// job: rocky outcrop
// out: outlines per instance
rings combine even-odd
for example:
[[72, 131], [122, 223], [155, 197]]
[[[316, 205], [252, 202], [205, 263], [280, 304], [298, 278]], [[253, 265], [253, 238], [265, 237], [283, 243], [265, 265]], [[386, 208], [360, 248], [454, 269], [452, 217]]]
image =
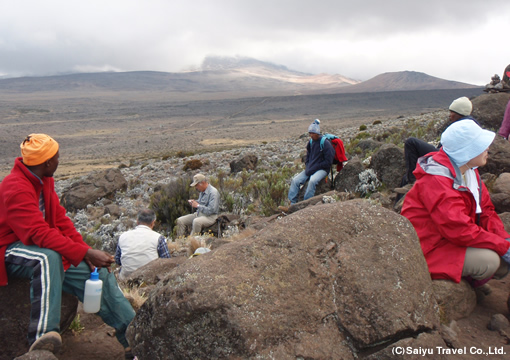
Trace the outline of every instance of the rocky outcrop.
[[35, 350], [37, 351], [29, 352], [21, 356], [15, 358], [14, 360], [58, 360], [58, 359], [52, 352], [45, 350]]
[[482, 127], [490, 129], [498, 129], [500, 128], [506, 106], [510, 98], [510, 93], [499, 93], [483, 94], [471, 100], [473, 105], [472, 115], [479, 123]]
[[497, 178], [492, 187], [491, 199], [495, 208], [497, 213], [510, 212], [510, 173], [503, 173]]
[[343, 192], [350, 192], [354, 193], [358, 184], [360, 180], [358, 175], [365, 169], [361, 161], [358, 157], [354, 157], [353, 159], [349, 160], [340, 172], [335, 176], [334, 183], [334, 187], [336, 191]]
[[[12, 359], [23, 354], [28, 351], [29, 345], [27, 340], [27, 336], [31, 306], [30, 303], [30, 279], [11, 278], [8, 285], [0, 287], [0, 336], [2, 344], [0, 347], [0, 359]], [[77, 313], [78, 301], [76, 297], [66, 293], [62, 293], [62, 302], [60, 328], [62, 332], [68, 329], [70, 325]]]
[[468, 316], [472, 313], [476, 306], [477, 300], [475, 292], [471, 286], [464, 280], [461, 280], [458, 284], [448, 280], [433, 280], [434, 292], [439, 309], [442, 324], [448, 324], [453, 320], [457, 320]]
[[180, 358], [279, 358], [333, 358], [352, 359], [378, 349], [375, 355], [389, 351], [387, 347], [399, 341], [414, 343], [428, 334], [432, 337], [426, 344], [440, 342], [436, 331], [439, 321], [432, 285], [417, 237], [411, 225], [404, 217], [363, 200], [309, 207], [269, 225], [249, 238], [229, 244], [190, 260], [176, 268], [156, 286], [128, 329], [128, 337], [135, 353], [141, 358], [153, 359]]
[[377, 178], [385, 184], [389, 188], [395, 188], [400, 186], [402, 177], [405, 171], [404, 154], [403, 150], [392, 144], [384, 144], [377, 152], [373, 154], [370, 167], [374, 170], [377, 175]]
[[486, 173], [490, 173], [496, 175], [501, 174], [505, 172], [510, 172], [510, 142], [506, 140], [499, 136], [496, 136], [495, 139], [489, 148], [489, 155], [486, 166], [479, 168], [480, 174]]
[[231, 173], [235, 173], [240, 172], [244, 170], [255, 170], [257, 166], [258, 158], [256, 155], [252, 154], [247, 154], [238, 159], [235, 160], [230, 163]]
[[103, 198], [110, 198], [119, 190], [126, 190], [127, 186], [127, 182], [121, 172], [118, 168], [111, 168], [104, 171], [94, 172], [72, 184], [61, 196], [61, 202], [68, 212], [86, 208], [88, 204], [92, 204], [97, 200]]

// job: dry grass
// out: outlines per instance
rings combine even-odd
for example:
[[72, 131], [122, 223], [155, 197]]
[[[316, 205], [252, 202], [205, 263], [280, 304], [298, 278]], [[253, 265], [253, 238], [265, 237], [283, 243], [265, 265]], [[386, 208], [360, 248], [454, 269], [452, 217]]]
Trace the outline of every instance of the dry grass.
[[144, 291], [143, 292], [142, 287], [135, 287], [131, 288], [125, 288], [122, 290], [124, 295], [128, 300], [131, 304], [136, 313], [147, 299], [148, 298]]

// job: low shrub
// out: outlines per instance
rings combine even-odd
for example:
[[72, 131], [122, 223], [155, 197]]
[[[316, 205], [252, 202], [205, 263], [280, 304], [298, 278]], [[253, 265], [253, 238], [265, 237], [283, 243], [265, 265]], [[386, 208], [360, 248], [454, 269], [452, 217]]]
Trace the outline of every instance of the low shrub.
[[183, 168], [184, 171], [191, 170], [195, 170], [199, 169], [204, 165], [202, 161], [199, 159], [193, 159], [186, 162]]
[[171, 228], [174, 224], [177, 218], [183, 215], [191, 213], [191, 209], [188, 200], [191, 198], [190, 193], [190, 180], [179, 178], [163, 186], [151, 196], [150, 204], [150, 208], [155, 211], [158, 221], [160, 221], [162, 225], [164, 224]]

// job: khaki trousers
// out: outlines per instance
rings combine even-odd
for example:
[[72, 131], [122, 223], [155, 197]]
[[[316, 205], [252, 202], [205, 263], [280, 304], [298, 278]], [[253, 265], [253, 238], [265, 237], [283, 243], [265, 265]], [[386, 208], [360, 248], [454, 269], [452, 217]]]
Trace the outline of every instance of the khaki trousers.
[[467, 247], [462, 275], [462, 277], [469, 276], [476, 280], [480, 280], [489, 278], [494, 275], [494, 279], [500, 279], [504, 277], [509, 273], [508, 264], [503, 260], [500, 257], [497, 253], [489, 249], [475, 248], [471, 248]]
[[217, 214], [209, 216], [197, 216], [196, 213], [191, 214], [179, 217], [176, 222], [177, 226], [177, 237], [185, 236], [187, 227], [191, 227], [191, 231], [190, 235], [199, 234], [203, 228], [208, 227], [214, 224], [218, 218]]

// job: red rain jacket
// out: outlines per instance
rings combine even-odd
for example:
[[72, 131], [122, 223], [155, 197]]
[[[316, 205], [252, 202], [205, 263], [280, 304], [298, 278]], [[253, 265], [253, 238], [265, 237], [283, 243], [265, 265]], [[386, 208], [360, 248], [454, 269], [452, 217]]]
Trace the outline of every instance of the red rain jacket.
[[[83, 259], [89, 247], [83, 240], [81, 235], [77, 232], [72, 221], [67, 217], [65, 209], [59, 204], [59, 200], [54, 188], [54, 179], [50, 177], [43, 177], [42, 182], [21, 162], [21, 157], [16, 159], [10, 174], [6, 176], [0, 184], [0, 286], [7, 285], [7, 274], [5, 264], [5, 253], [7, 246], [19, 240], [27, 245], [36, 245], [42, 248], [52, 249], [62, 255], [63, 259], [64, 270], [68, 269], [71, 264], [77, 266]], [[45, 205], [45, 219], [39, 208], [39, 197], [43, 189]]]
[[[412, 188], [406, 195], [401, 214], [410, 220], [416, 230], [432, 279], [448, 279], [460, 283], [467, 247], [491, 249], [501, 256], [508, 251], [510, 244], [506, 239], [510, 236], [505, 230], [502, 222], [495, 211], [487, 189], [481, 180], [481, 200], [480, 205], [482, 212], [478, 218], [476, 212], [476, 203], [473, 195], [467, 187], [460, 185], [461, 174], [457, 167], [453, 165], [445, 152], [441, 148], [440, 151], [429, 154], [419, 159], [417, 168], [413, 173], [416, 177], [416, 182]], [[478, 170], [475, 171], [479, 179]]]

